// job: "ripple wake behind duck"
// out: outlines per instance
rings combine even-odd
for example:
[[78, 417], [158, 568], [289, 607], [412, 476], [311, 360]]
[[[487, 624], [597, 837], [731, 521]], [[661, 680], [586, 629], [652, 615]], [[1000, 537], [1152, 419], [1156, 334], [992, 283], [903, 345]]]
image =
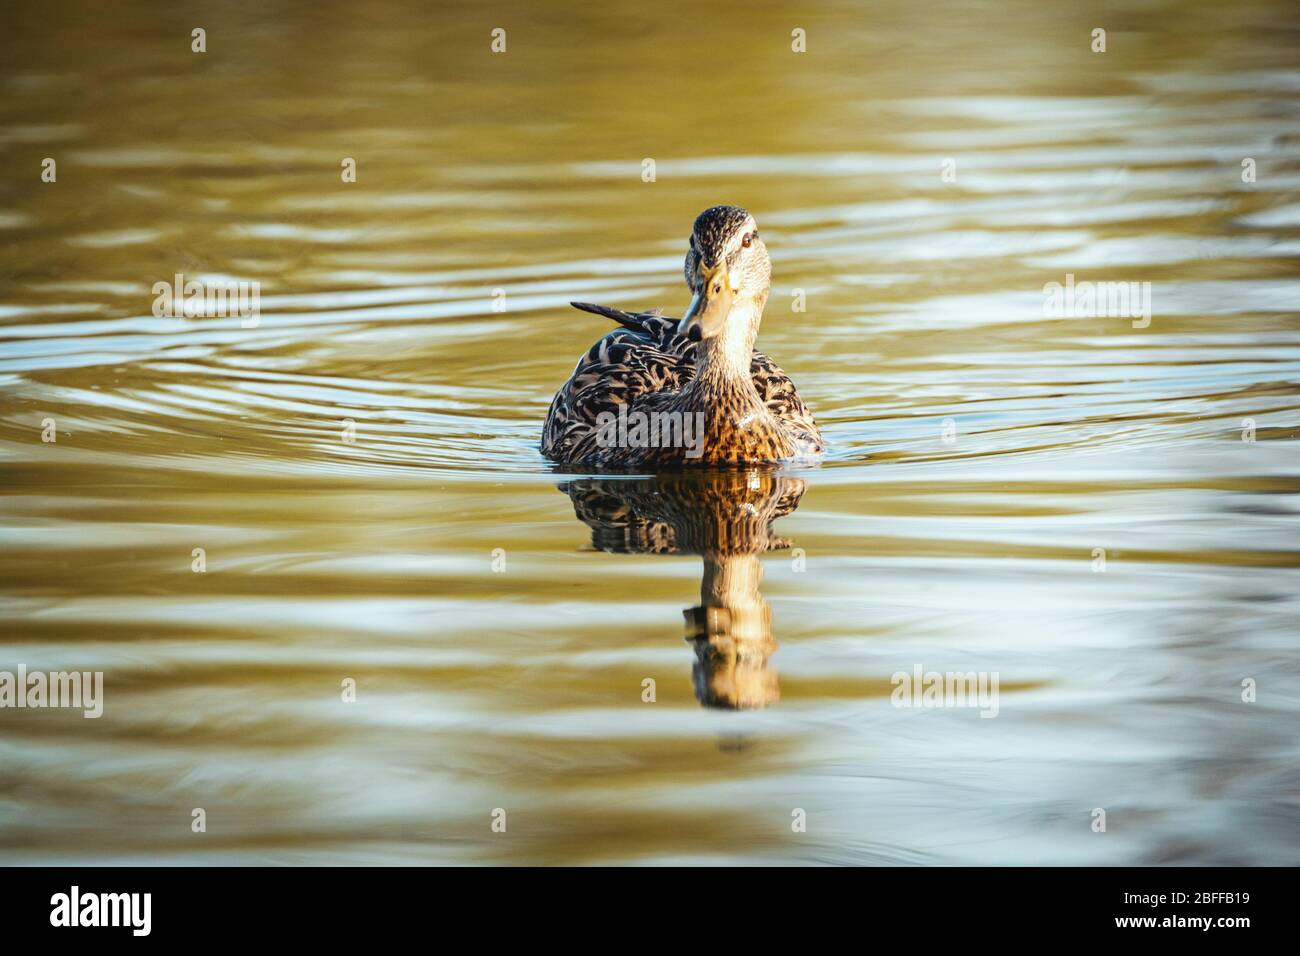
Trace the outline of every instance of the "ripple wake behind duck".
[[541, 453], [560, 463], [606, 468], [765, 464], [818, 457], [824, 449], [819, 428], [787, 374], [754, 346], [770, 286], [771, 263], [752, 216], [736, 206], [714, 206], [695, 220], [685, 261], [685, 278], [694, 298], [682, 319], [674, 320], [653, 312], [634, 313], [587, 303], [572, 303], [575, 307], [614, 319], [622, 325], [594, 344], [553, 399], [543, 431]]

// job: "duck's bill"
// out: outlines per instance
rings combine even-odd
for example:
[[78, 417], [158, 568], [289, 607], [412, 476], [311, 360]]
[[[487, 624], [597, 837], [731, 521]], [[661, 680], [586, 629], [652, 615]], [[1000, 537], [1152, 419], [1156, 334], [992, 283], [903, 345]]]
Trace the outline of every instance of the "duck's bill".
[[724, 261], [712, 270], [703, 273], [701, 282], [678, 326], [678, 333], [692, 339], [706, 339], [717, 335], [723, 328], [734, 297]]

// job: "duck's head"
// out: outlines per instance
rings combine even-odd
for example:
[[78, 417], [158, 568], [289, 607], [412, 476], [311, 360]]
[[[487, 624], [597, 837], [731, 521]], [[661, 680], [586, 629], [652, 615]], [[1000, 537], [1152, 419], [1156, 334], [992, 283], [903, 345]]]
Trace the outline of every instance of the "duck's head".
[[695, 219], [685, 260], [685, 278], [693, 297], [677, 331], [693, 338], [710, 339], [722, 333], [732, 315], [747, 326], [756, 326], [770, 288], [771, 263], [754, 219], [744, 208], [720, 204], [705, 210]]

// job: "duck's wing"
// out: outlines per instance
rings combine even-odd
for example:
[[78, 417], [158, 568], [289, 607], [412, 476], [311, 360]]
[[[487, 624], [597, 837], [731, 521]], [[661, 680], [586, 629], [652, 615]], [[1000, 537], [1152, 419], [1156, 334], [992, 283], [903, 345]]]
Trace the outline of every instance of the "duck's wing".
[[585, 462], [597, 454], [597, 419], [603, 412], [617, 413], [618, 405], [632, 405], [651, 394], [676, 392], [695, 372], [695, 343], [676, 333], [677, 322], [654, 311], [635, 313], [587, 303], [574, 303], [575, 307], [614, 319], [622, 326], [599, 339], [578, 362], [569, 380], [555, 395], [546, 419], [541, 446], [542, 453], [553, 460], [574, 463]]
[[751, 374], [756, 390], [769, 412], [794, 433], [800, 444], [802, 454], [820, 454], [823, 450], [821, 433], [814, 417], [803, 401], [790, 377], [766, 355], [756, 350], [751, 361]]

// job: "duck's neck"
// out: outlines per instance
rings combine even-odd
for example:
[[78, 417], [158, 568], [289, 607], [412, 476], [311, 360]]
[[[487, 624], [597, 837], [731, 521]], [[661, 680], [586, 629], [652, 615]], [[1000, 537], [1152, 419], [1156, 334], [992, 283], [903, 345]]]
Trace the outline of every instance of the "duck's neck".
[[719, 334], [699, 342], [697, 354], [697, 372], [693, 384], [697, 392], [732, 395], [761, 404], [753, 383], [751, 371], [752, 354], [764, 303], [753, 299], [742, 299], [735, 303]]

